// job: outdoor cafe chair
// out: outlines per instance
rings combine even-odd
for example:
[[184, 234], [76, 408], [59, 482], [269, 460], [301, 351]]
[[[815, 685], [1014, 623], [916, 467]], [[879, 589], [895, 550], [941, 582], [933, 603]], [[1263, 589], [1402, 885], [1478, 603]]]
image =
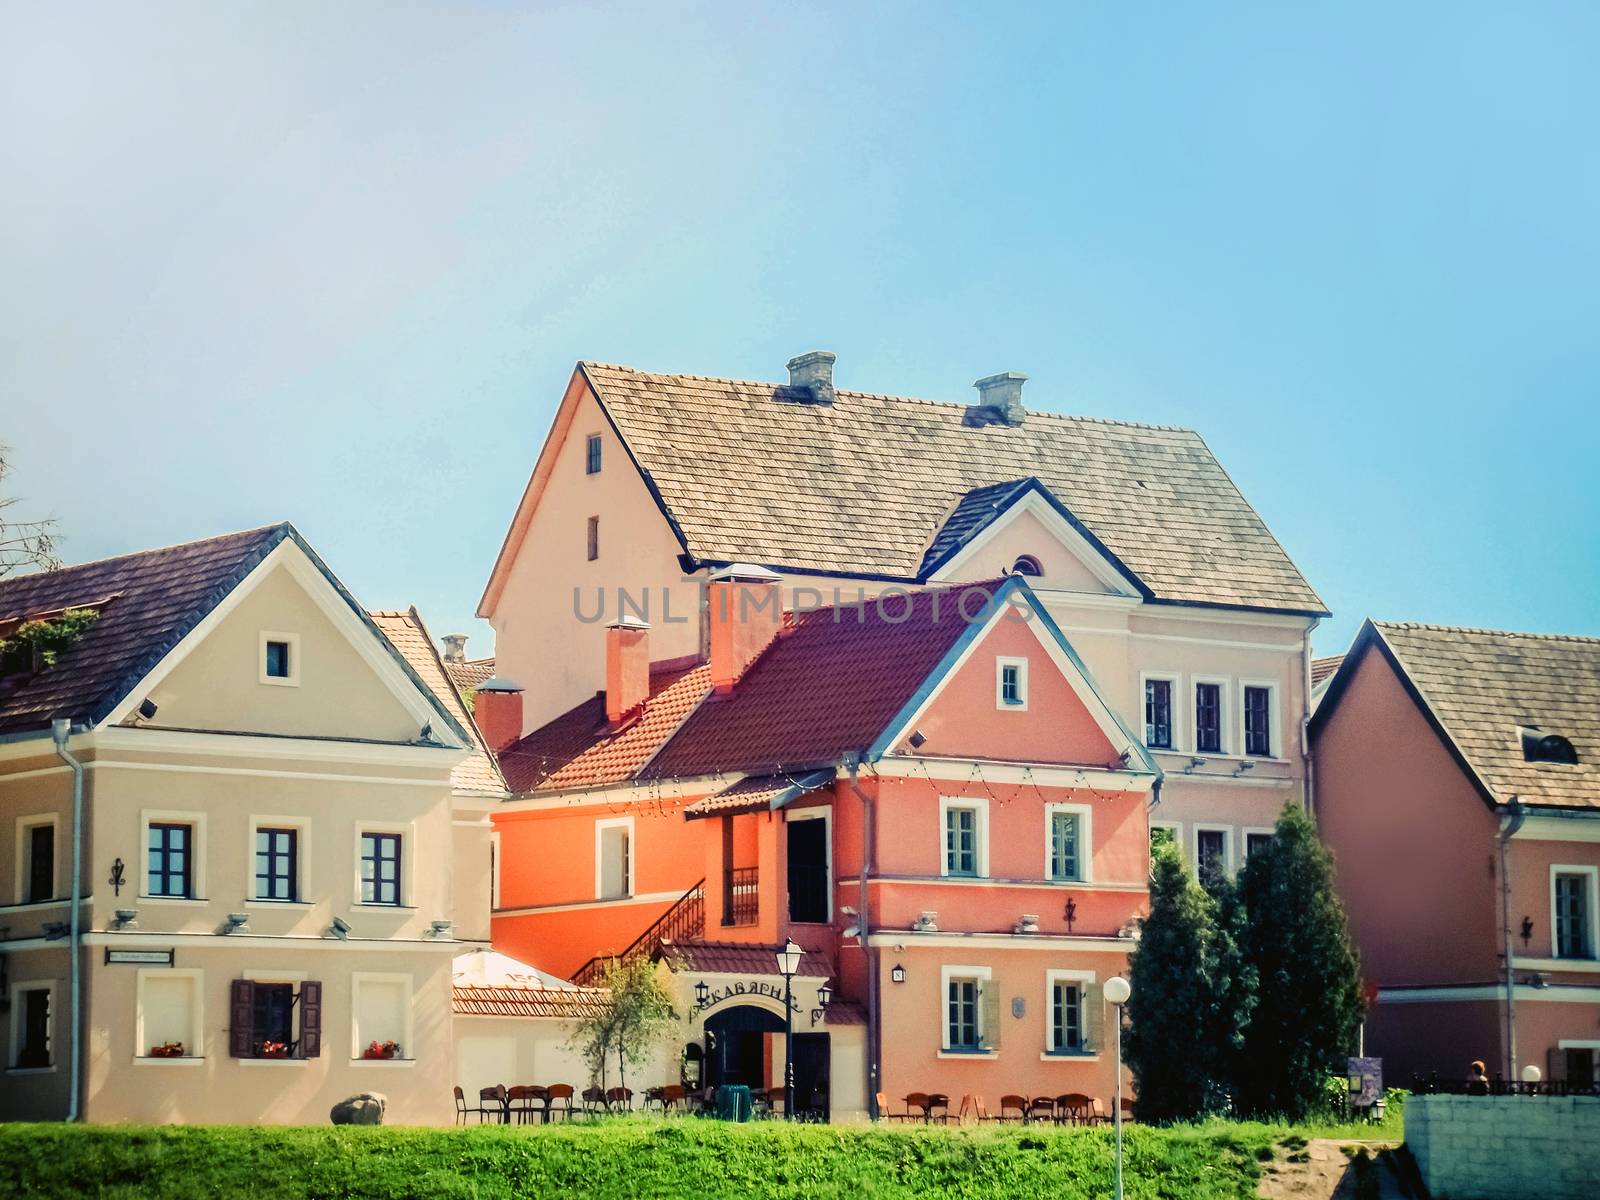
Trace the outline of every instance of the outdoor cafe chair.
[[570, 1119], [574, 1112], [574, 1103], [575, 1089], [571, 1084], [558, 1084], [547, 1087], [546, 1119], [553, 1119], [558, 1114], [565, 1119]]
[[452, 1088], [455, 1107], [456, 1121], [457, 1125], [465, 1125], [468, 1114], [479, 1110], [469, 1109], [466, 1103], [464, 1092], [461, 1086], [457, 1085]]
[[948, 1094], [938, 1093], [929, 1094], [927, 1108], [927, 1118], [929, 1122], [949, 1123], [950, 1119], [949, 1106], [950, 1102]]
[[927, 1122], [929, 1114], [929, 1097], [927, 1093], [915, 1092], [907, 1094], [904, 1098], [905, 1111], [904, 1120], [913, 1121], [919, 1120]]
[[542, 1111], [534, 1107], [536, 1099], [542, 1103], [545, 1099], [542, 1089], [527, 1085], [513, 1085], [506, 1090], [506, 1101], [508, 1117], [518, 1125], [530, 1123], [536, 1112]]
[[1124, 1097], [1120, 1102], [1123, 1122], [1134, 1121], [1134, 1100]]
[[604, 1096], [604, 1102], [607, 1109], [613, 1111], [631, 1111], [634, 1092], [626, 1087], [619, 1086], [608, 1089]]
[[659, 1091], [659, 1099], [662, 1106], [663, 1113], [680, 1110], [687, 1110], [689, 1095], [687, 1088], [680, 1084], [664, 1085]]
[[597, 1086], [591, 1086], [584, 1089], [581, 1095], [583, 1113], [591, 1115], [604, 1112], [606, 1108], [606, 1092]]
[[499, 1123], [508, 1123], [509, 1115], [507, 1104], [507, 1090], [504, 1085], [499, 1084], [479, 1089], [480, 1107], [476, 1110], [480, 1116], [480, 1124], [490, 1118]]
[[1028, 1108], [1028, 1098], [1019, 1094], [1006, 1094], [1001, 1097], [999, 1115], [994, 1119], [1000, 1121], [1015, 1121], [1022, 1122], [1026, 1120]]
[[1033, 1098], [1029, 1104], [1026, 1115], [1026, 1120], [1031, 1123], [1046, 1122], [1054, 1122], [1056, 1114], [1055, 1098], [1047, 1096], [1038, 1096]]
[[1055, 1102], [1058, 1121], [1063, 1124], [1090, 1125], [1096, 1122], [1093, 1100], [1089, 1096], [1079, 1093], [1071, 1093], [1058, 1096]]
[[664, 1114], [665, 1104], [663, 1097], [663, 1086], [657, 1085], [646, 1088], [641, 1104], [641, 1112], [648, 1112], [652, 1105], [659, 1107]]

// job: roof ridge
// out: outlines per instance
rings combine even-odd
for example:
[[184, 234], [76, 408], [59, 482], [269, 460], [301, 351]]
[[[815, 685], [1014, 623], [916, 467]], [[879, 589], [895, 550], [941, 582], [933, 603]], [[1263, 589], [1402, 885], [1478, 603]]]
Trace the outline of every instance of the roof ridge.
[[[781, 382], [702, 375], [680, 372], [655, 372], [619, 364], [581, 360], [581, 366], [620, 371], [644, 377], [685, 380], [783, 390], [791, 385]], [[1183, 433], [1198, 436], [1198, 431], [1189, 427], [1078, 414], [1065, 413], [1042, 409], [1028, 408], [1028, 417], [1039, 417], [1074, 423], [1089, 423], [1165, 432]], [[972, 406], [965, 402], [836, 388], [835, 395], [841, 398], [853, 398], [925, 405], [933, 407], [964, 410]]]
[[58, 579], [66, 573], [123, 560], [129, 560], [224, 540], [262, 534], [278, 529], [290, 527], [291, 523], [285, 520], [260, 526], [176, 542], [166, 545], [76, 562], [46, 571], [31, 572], [0, 580], [0, 589], [22, 581], [48, 575]]
[[1383, 621], [1374, 619], [1373, 624], [1380, 629], [1423, 630], [1434, 632], [1458, 634], [1477, 634], [1545, 641], [1592, 643], [1600, 644], [1600, 637], [1595, 636], [1493, 629], [1484, 627], [1454, 626], [1426, 622], [1406, 621]]

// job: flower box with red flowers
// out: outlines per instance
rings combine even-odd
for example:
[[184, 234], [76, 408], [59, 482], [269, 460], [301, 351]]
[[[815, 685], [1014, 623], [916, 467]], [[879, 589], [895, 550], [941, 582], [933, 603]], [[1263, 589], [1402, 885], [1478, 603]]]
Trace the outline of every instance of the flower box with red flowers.
[[400, 1047], [396, 1041], [381, 1041], [373, 1040], [363, 1052], [363, 1058], [371, 1060], [388, 1060], [398, 1058]]
[[156, 1046], [152, 1046], [149, 1051], [149, 1057], [156, 1058], [174, 1058], [185, 1057], [185, 1045], [180, 1042], [167, 1042]]

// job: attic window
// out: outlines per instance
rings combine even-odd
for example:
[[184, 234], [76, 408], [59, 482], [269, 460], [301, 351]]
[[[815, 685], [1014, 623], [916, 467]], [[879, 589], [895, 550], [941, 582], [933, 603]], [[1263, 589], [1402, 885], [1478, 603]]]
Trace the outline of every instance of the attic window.
[[259, 666], [259, 681], [264, 684], [283, 686], [298, 686], [300, 679], [300, 667], [299, 638], [296, 634], [263, 631], [260, 635]]
[[1535, 729], [1523, 728], [1521, 732], [1522, 749], [1525, 761], [1576, 765], [1579, 761], [1575, 748], [1569, 739], [1559, 734], [1543, 734]]
[[1030, 577], [1042, 577], [1043, 573], [1042, 567], [1038, 559], [1031, 555], [1024, 554], [1018, 557], [1012, 567], [1012, 574]]

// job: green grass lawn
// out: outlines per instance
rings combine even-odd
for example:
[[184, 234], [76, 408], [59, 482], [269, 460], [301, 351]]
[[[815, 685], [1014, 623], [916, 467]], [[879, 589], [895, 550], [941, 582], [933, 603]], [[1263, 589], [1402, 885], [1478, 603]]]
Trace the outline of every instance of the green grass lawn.
[[[1050, 1197], [1054, 1200], [1098, 1199], [1111, 1194], [1113, 1138], [1110, 1129], [822, 1127], [631, 1119], [566, 1126], [448, 1130], [287, 1127], [66, 1127], [58, 1125], [0, 1125], [0, 1196], [59, 1197], [512, 1197]], [[1299, 1136], [1386, 1136], [1367, 1127], [1310, 1127], [1212, 1121], [1200, 1125], [1162, 1129], [1126, 1128], [1126, 1195], [1195, 1200], [1253, 1196], [1260, 1168]]]

